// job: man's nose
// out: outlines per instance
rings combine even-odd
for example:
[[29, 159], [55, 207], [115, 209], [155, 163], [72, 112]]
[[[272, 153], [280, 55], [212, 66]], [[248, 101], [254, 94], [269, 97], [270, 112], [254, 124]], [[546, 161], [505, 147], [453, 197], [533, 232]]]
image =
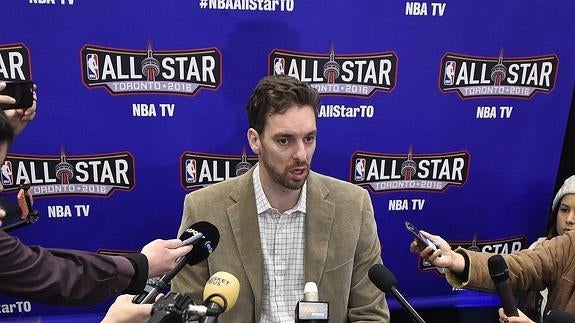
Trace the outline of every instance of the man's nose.
[[294, 155], [294, 159], [300, 161], [305, 161], [307, 157], [307, 155], [305, 143], [301, 142], [299, 142], [296, 147], [295, 150]]

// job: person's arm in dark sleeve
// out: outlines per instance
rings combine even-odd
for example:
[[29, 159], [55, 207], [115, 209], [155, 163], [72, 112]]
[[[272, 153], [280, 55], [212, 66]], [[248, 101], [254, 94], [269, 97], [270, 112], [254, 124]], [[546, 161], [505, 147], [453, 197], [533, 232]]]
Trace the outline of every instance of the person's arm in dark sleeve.
[[29, 247], [0, 229], [0, 294], [16, 297], [49, 304], [92, 305], [100, 302], [112, 295], [123, 293], [137, 294], [142, 292], [149, 277], [159, 276], [175, 268], [176, 260], [192, 250], [191, 246], [181, 246], [181, 241], [177, 239], [166, 240], [156, 239], [143, 247], [141, 253], [133, 253], [116, 256], [108, 256], [90, 252], [62, 249], [48, 249], [36, 246]]
[[17, 239], [0, 230], [0, 283], [0, 294], [51, 304], [86, 305], [92, 305], [105, 300], [108, 296], [125, 292], [135, 292], [144, 286], [147, 276], [147, 261], [144, 255], [117, 256], [108, 256], [87, 252], [58, 249], [47, 249], [40, 247], [29, 247], [23, 244]]

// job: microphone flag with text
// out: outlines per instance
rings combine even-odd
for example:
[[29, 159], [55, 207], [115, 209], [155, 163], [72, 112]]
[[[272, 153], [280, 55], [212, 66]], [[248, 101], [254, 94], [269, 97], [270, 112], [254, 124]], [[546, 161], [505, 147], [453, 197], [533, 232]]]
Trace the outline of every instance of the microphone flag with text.
[[235, 304], [239, 294], [240, 284], [238, 279], [233, 275], [227, 272], [221, 271], [213, 274], [206, 283], [203, 293], [204, 305], [190, 305], [187, 311], [201, 316], [198, 322], [201, 323], [211, 323], [217, 321], [217, 316], [231, 309]]
[[394, 296], [404, 308], [411, 316], [413, 320], [418, 323], [426, 323], [403, 296], [396, 288], [397, 280], [392, 272], [386, 267], [382, 264], [374, 264], [370, 269], [368, 273], [369, 278], [375, 286], [379, 289], [384, 292], [391, 292]]
[[488, 258], [488, 266], [490, 275], [494, 283], [498, 295], [501, 301], [504, 312], [508, 316], [519, 316], [514, 296], [512, 290], [511, 282], [509, 279], [509, 273], [507, 265], [504, 258], [500, 255], [494, 255]]
[[306, 322], [328, 322], [329, 316], [329, 306], [327, 302], [319, 302], [319, 294], [317, 286], [315, 282], [307, 282], [304, 287], [304, 295], [303, 300], [299, 301], [296, 306], [295, 313], [295, 323]]
[[183, 241], [185, 245], [193, 245], [193, 249], [187, 254], [176, 260], [176, 266], [169, 272], [165, 274], [151, 286], [147, 286], [145, 292], [134, 297], [132, 303], [145, 304], [153, 304], [157, 296], [165, 289], [176, 274], [186, 265], [192, 266], [206, 259], [216, 248], [219, 242], [220, 237], [218, 229], [212, 224], [203, 220], [192, 225], [181, 234], [179, 239]]

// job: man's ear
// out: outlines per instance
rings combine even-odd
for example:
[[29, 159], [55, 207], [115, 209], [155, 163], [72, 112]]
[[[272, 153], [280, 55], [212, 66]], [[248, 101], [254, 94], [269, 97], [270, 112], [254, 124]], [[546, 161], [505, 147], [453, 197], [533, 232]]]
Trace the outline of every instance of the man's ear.
[[259, 151], [260, 145], [261, 144], [260, 137], [256, 130], [252, 128], [249, 128], [247, 132], [247, 138], [250, 146], [253, 152], [257, 155], [259, 155]]

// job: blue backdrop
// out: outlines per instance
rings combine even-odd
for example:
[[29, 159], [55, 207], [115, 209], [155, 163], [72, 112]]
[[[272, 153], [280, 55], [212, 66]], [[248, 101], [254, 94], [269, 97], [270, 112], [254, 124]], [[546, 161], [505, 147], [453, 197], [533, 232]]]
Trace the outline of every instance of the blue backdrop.
[[[322, 94], [317, 148], [312, 167], [317, 171], [366, 187], [371, 193], [386, 265], [397, 274], [398, 286], [416, 307], [483, 306], [498, 303], [494, 295], [452, 290], [440, 272], [423, 263], [407, 249], [412, 236], [403, 228], [406, 220], [457, 245], [506, 254], [524, 248], [543, 233], [553, 194], [574, 83], [575, 57], [575, 3], [571, 1], [417, 1], [187, 0], [141, 1], [50, 0], [6, 1], [1, 4], [3, 28], [0, 38], [0, 80], [32, 79], [38, 85], [38, 116], [15, 141], [4, 166], [10, 175], [3, 178], [6, 195], [13, 195], [19, 182], [30, 180], [41, 221], [13, 232], [26, 243], [61, 248], [138, 251], [148, 240], [176, 237], [185, 193], [242, 173], [242, 159], [253, 164], [255, 157], [247, 145], [245, 107], [249, 95], [261, 76], [285, 72], [313, 84]], [[110, 303], [88, 308], [52, 307], [10, 298], [0, 298], [0, 318], [102, 312]]]

